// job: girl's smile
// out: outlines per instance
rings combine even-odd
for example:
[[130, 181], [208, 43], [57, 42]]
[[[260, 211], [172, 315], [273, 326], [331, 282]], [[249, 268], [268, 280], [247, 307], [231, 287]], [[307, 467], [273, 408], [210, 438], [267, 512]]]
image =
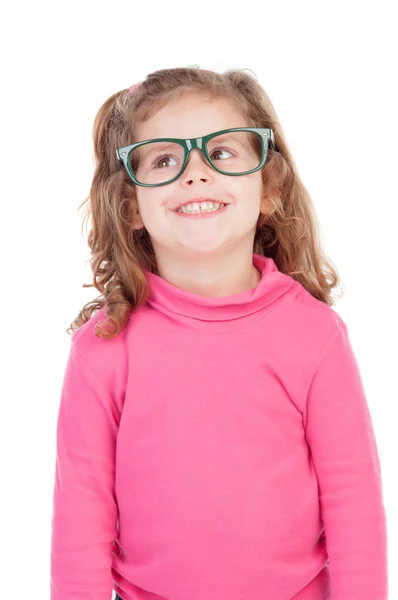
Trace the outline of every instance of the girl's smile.
[[214, 217], [221, 213], [225, 211], [229, 205], [230, 204], [225, 204], [225, 205], [221, 207], [216, 210], [207, 212], [199, 213], [201, 212], [195, 213], [172, 211], [172, 212], [179, 217], [181, 217], [189, 219], [201, 219]]

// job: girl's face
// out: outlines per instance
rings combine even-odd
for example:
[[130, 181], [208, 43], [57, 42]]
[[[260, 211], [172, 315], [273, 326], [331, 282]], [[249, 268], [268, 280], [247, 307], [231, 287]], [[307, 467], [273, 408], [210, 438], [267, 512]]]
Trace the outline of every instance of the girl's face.
[[[259, 213], [265, 211], [261, 170], [242, 176], [228, 176], [217, 172], [207, 162], [199, 149], [193, 149], [185, 169], [178, 179], [167, 185], [156, 187], [136, 187], [139, 214], [133, 224], [135, 229], [145, 226], [150, 236], [157, 259], [162, 258], [198, 260], [206, 255], [219, 256], [239, 247], [253, 248], [254, 238]], [[212, 100], [202, 95], [190, 93], [163, 108], [152, 117], [136, 127], [135, 136], [136, 141], [162, 137], [190, 138], [209, 134], [224, 129], [249, 125], [231, 103], [225, 99]], [[230, 203], [226, 209], [207, 218], [197, 219], [181, 216], [174, 211], [177, 204], [198, 197], [216, 198]]]

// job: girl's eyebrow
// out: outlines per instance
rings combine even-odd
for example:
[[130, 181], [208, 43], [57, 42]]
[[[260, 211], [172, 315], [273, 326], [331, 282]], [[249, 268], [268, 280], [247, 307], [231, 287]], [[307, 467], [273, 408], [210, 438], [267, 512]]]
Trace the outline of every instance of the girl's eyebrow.
[[[152, 152], [156, 151], [154, 144], [147, 144], [145, 145], [138, 148], [138, 149], [143, 155], [147, 155], [151, 153]], [[162, 143], [162, 151], [164, 150], [165, 151], [173, 147], [175, 143], [171, 142], [167, 142], [169, 143], [163, 142], [159, 142], [157, 143]], [[158, 138], [161, 139], [163, 138]]]
[[[186, 137], [166, 136], [158, 136], [155, 138], [148, 138], [144, 140], [140, 140], [142, 141], [146, 141], [154, 139], [158, 140], [162, 140], [167, 139], [171, 137], [174, 137], [174, 139], [184, 140], [193, 139], [191, 138]], [[222, 135], [216, 137], [222, 141], [225, 139], [229, 139], [232, 135], [233, 136], [234, 132], [228, 132]], [[210, 135], [210, 133], [208, 133], [197, 137], [205, 137], [206, 135]], [[213, 133], [215, 132], [210, 132]]]
[[[156, 151], [156, 149], [153, 144], [146, 144], [138, 148], [141, 155], [145, 157]], [[174, 142], [162, 142], [161, 140], [168, 138], [157, 137], [159, 138], [148, 138], [158, 140], [158, 143], [162, 143], [161, 151], [167, 151], [174, 147]], [[224, 143], [233, 137], [233, 132], [229, 132], [217, 137], [217, 143]], [[244, 145], [245, 141], [243, 137], [237, 140], [239, 144]], [[176, 139], [185, 140], [191, 138], [174, 138]], [[213, 142], [209, 139], [209, 143]], [[141, 140], [144, 141], [149, 141], [147, 140]]]

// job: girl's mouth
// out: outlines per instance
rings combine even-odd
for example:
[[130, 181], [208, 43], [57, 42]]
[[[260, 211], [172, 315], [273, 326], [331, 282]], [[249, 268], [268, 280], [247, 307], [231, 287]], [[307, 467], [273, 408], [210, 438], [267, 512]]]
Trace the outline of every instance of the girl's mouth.
[[229, 205], [225, 203], [223, 207], [217, 208], [217, 210], [205, 212], [199, 213], [201, 212], [193, 213], [173, 211], [177, 216], [185, 218], [193, 219], [197, 219], [210, 218], [215, 216], [225, 211], [226, 209]]

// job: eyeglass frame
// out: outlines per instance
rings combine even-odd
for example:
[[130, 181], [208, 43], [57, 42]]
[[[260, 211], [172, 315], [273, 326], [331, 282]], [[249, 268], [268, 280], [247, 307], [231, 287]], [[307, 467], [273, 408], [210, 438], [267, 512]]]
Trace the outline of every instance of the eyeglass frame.
[[[186, 167], [191, 150], [197, 148], [202, 152], [207, 162], [213, 169], [222, 174], [230, 176], [239, 176], [253, 173], [260, 169], [265, 165], [268, 154], [268, 148], [270, 144], [275, 151], [276, 147], [274, 133], [271, 128], [240, 127], [221, 130], [201, 137], [188, 139], [180, 138], [155, 138], [138, 142], [116, 149], [116, 155], [118, 162], [123, 165], [133, 183], [142, 187], [152, 187], [166, 185], [171, 183], [180, 177]], [[217, 136], [232, 131], [247, 131], [256, 133], [261, 141], [262, 156], [259, 165], [255, 168], [251, 170], [239, 173], [224, 172], [213, 164], [207, 151], [207, 145], [208, 141]], [[129, 157], [132, 150], [138, 147], [153, 142], [174, 142], [182, 146], [184, 150], [184, 159], [179, 173], [173, 178], [165, 182], [146, 184], [139, 182], [136, 178], [129, 162]]]

